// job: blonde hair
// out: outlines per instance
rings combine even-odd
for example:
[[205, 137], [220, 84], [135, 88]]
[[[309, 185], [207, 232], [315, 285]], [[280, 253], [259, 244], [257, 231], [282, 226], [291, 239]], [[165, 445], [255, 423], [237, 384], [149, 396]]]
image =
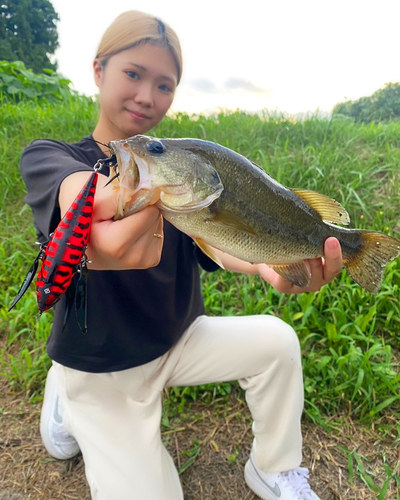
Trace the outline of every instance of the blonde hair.
[[100, 42], [96, 56], [102, 66], [106, 65], [109, 58], [117, 53], [137, 45], [144, 43], [149, 43], [165, 47], [172, 55], [176, 65], [179, 83], [182, 73], [182, 55], [181, 48], [178, 37], [174, 31], [170, 26], [154, 16], [138, 11], [133, 10], [125, 12], [118, 16], [105, 32]]

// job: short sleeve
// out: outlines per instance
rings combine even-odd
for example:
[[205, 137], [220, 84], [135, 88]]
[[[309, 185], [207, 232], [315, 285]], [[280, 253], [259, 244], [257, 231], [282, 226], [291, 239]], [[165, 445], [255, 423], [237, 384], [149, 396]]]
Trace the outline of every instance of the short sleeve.
[[60, 220], [60, 212], [58, 200], [60, 185], [65, 178], [73, 173], [80, 171], [91, 171], [92, 167], [86, 163], [84, 158], [78, 159], [68, 144], [49, 140], [35, 140], [23, 151], [20, 162], [21, 173], [27, 189], [25, 200], [33, 212], [34, 222], [39, 241], [46, 241], [50, 233], [54, 231]]

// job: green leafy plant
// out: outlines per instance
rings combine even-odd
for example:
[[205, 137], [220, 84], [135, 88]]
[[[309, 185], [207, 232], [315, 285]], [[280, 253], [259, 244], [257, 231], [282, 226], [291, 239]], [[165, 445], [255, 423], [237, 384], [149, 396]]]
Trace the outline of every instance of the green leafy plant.
[[50, 69], [44, 69], [42, 74], [36, 74], [31, 70], [26, 68], [23, 62], [19, 61], [12, 62], [0, 61], [0, 99], [16, 103], [24, 100], [45, 101], [53, 104], [58, 101], [68, 99], [72, 96], [79, 96], [69, 86], [71, 82]]
[[[299, 337], [303, 354], [306, 415], [320, 423], [341, 412], [349, 413], [354, 420], [367, 424], [387, 413], [400, 416], [399, 334], [400, 330], [400, 262], [398, 258], [387, 267], [382, 291], [376, 297], [368, 294], [352, 281], [343, 270], [334, 282], [317, 292], [295, 296], [280, 294], [256, 276], [239, 275], [220, 270], [213, 274], [202, 272], [202, 283], [207, 315], [273, 314], [292, 325]], [[336, 116], [329, 121], [314, 117], [298, 123], [285, 116], [257, 115], [235, 112], [208, 116], [189, 116], [182, 113], [166, 118], [151, 134], [160, 137], [196, 137], [213, 141], [238, 151], [257, 163], [280, 182], [288, 186], [314, 190], [337, 199], [350, 213], [352, 227], [375, 229], [399, 237], [400, 187], [400, 123], [361, 124]], [[48, 311], [38, 320], [34, 289], [8, 314], [7, 309], [37, 251], [30, 210], [24, 203], [25, 188], [18, 167], [20, 154], [29, 142], [39, 137], [73, 142], [90, 133], [95, 125], [99, 108], [92, 100], [69, 99], [50, 104], [44, 100], [9, 102], [0, 107], [0, 232], [4, 237], [0, 242], [0, 335], [2, 339], [1, 371], [10, 383], [33, 396], [39, 395], [49, 363], [44, 346], [51, 328], [51, 315]], [[194, 400], [211, 401], [216, 398], [228, 398], [231, 392], [239, 391], [237, 383], [223, 383], [195, 387], [170, 388], [169, 395], [170, 406], [181, 416]]]

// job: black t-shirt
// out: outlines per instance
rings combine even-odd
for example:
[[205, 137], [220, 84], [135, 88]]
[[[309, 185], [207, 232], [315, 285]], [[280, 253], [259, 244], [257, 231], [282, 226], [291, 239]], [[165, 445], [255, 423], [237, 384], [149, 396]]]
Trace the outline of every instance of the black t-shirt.
[[[102, 271], [90, 270], [88, 276], [88, 330], [85, 335], [80, 331], [73, 308], [64, 329], [66, 295], [56, 304], [53, 327], [47, 345], [48, 354], [54, 360], [68, 367], [89, 372], [106, 372], [126, 369], [146, 363], [164, 354], [177, 342], [187, 328], [205, 310], [201, 294], [198, 262], [207, 270], [212, 271], [218, 267], [194, 246], [193, 241], [164, 220], [164, 243], [161, 261], [157, 267], [144, 270], [112, 271]], [[39, 241], [44, 242], [60, 221], [58, 199], [60, 184], [67, 176], [79, 171], [91, 171], [98, 158], [104, 158], [104, 154], [89, 136], [77, 143], [71, 144], [48, 140], [36, 140], [27, 147], [21, 156], [21, 171], [28, 193], [25, 199], [32, 209], [35, 226]], [[107, 168], [100, 173], [108, 174]], [[71, 286], [75, 286], [76, 276]]]

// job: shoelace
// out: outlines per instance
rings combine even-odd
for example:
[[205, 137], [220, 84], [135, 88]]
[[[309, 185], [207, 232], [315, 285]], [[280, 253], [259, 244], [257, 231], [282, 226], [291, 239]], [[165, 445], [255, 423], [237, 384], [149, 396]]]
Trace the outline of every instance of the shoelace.
[[298, 468], [285, 472], [281, 473], [282, 477], [284, 477], [299, 497], [305, 500], [313, 500], [312, 495], [312, 491], [310, 486], [308, 482], [309, 472], [307, 468], [298, 467]]

